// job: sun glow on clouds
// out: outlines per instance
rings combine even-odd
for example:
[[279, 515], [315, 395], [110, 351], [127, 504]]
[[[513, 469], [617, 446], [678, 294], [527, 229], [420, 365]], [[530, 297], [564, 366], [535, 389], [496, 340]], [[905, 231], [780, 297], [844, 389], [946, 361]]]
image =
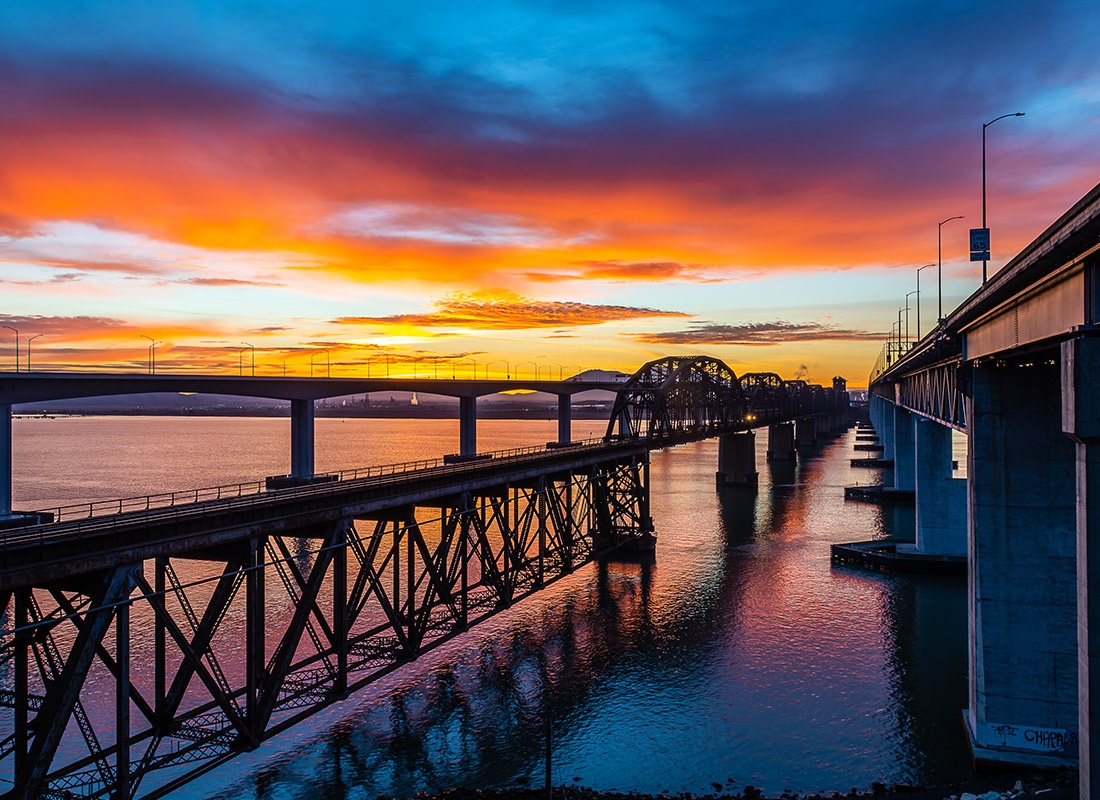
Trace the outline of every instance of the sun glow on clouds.
[[[191, 4], [186, 12], [122, 0], [107, 4], [23, 4], [19, 14], [0, 15], [0, 285], [7, 314], [33, 328], [46, 308], [68, 320], [110, 319], [123, 337], [154, 335], [183, 369], [219, 363], [228, 342], [263, 336], [264, 355], [290, 358], [310, 347], [345, 348], [348, 369], [371, 348], [447, 359], [480, 352], [590, 360], [625, 369], [677, 347], [714, 348], [719, 356], [800, 366], [796, 353], [816, 349], [863, 375], [913, 279], [912, 268], [936, 258], [936, 221], [957, 214], [980, 218], [976, 137], [980, 120], [1020, 107], [1028, 117], [999, 125], [990, 141], [990, 202], [996, 261], [1002, 264], [1095, 183], [1096, 100], [1100, 85], [1091, 41], [1100, 24], [1093, 1], [1070, 0], [1042, 7], [1023, 0], [944, 6], [842, 3], [802, 8], [797, 16], [764, 4], [705, 3], [686, 11], [673, 4], [543, 5], [496, 0], [471, 6], [350, 6], [337, 3]], [[975, 287], [964, 245], [967, 222], [943, 229], [945, 300], [956, 302]], [[73, 322], [69, 343], [102, 349], [95, 363], [113, 363], [106, 330]], [[997, 34], [976, 41], [967, 33], [980, 23]], [[139, 341], [126, 363], [141, 362]]]

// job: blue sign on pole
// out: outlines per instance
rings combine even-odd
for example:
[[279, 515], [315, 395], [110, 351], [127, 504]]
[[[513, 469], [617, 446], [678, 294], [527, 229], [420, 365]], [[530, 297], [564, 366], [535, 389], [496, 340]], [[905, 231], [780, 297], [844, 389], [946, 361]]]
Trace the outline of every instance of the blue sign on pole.
[[990, 251], [990, 233], [988, 228], [979, 228], [975, 229], [970, 229], [970, 248], [971, 252], [986, 251]]
[[990, 261], [990, 254], [988, 250], [983, 251], [972, 251], [970, 254], [970, 262], [981, 261]]

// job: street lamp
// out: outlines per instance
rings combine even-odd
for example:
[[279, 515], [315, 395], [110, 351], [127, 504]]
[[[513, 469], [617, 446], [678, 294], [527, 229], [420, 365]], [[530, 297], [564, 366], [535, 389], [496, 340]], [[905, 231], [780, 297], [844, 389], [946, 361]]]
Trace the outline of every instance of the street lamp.
[[[982, 130], [982, 230], [988, 230], [986, 215], [986, 129], [995, 122], [1008, 117], [1020, 117], [1025, 115], [1024, 112], [1016, 112], [1002, 115], [988, 122], [983, 123]], [[988, 251], [987, 249], [985, 258], [982, 259], [983, 267], [983, 278], [982, 283], [984, 284], [987, 279]]]
[[[914, 291], [906, 294], [905, 299], [905, 335], [906, 343], [912, 343], [909, 334], [909, 297], [919, 292]], [[919, 302], [919, 295], [918, 297], [918, 304]]]
[[508, 361], [504, 360], [499, 360], [490, 362], [485, 365], [485, 379], [488, 380], [489, 368], [497, 364], [503, 363], [506, 368], [506, 373], [507, 379], [510, 379], [510, 365]]
[[920, 300], [919, 277], [920, 271], [936, 265], [933, 264], [928, 264], [917, 268], [916, 273], [917, 315], [917, 340], [921, 340], [920, 306]]
[[30, 337], [26, 341], [26, 370], [29, 374], [31, 370], [31, 342], [44, 334], [36, 334]]
[[519, 380], [520, 367], [530, 365], [535, 371], [535, 378], [537, 381], [537, 363], [533, 362], [524, 362], [516, 365], [516, 370], [517, 380]]
[[320, 351], [311, 355], [310, 368], [310, 377], [314, 377], [314, 360], [320, 353], [324, 353], [326, 357], [326, 377], [331, 377], [331, 373], [329, 355], [329, 351], [326, 349], [320, 349]]
[[255, 347], [249, 343], [245, 342], [241, 342], [242, 345], [245, 345], [245, 349], [250, 350], [251, 372], [251, 376], [255, 377]]
[[942, 226], [947, 222], [958, 219], [964, 219], [965, 215], [960, 215], [948, 218], [938, 223], [938, 270], [937, 274], [938, 286], [938, 320], [941, 324], [944, 319], [942, 309]]
[[15, 364], [15, 370], [18, 374], [19, 370], [19, 331], [15, 328], [9, 325], [1, 326], [15, 333], [15, 353], [16, 357]]
[[142, 334], [139, 337], [148, 339], [151, 343], [148, 347], [148, 374], [155, 374], [155, 348], [157, 344], [162, 344], [163, 342], [154, 340], [153, 337]]

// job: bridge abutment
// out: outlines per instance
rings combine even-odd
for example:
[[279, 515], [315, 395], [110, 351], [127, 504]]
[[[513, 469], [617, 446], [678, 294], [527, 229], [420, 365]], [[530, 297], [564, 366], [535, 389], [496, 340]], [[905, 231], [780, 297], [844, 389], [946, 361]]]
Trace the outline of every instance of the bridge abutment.
[[768, 447], [766, 456], [768, 461], [796, 461], [795, 434], [795, 428], [794, 423], [781, 423], [768, 426]]
[[915, 452], [916, 548], [920, 553], [932, 555], [967, 555], [967, 483], [965, 479], [952, 477], [952, 452], [951, 429], [929, 419], [914, 416], [913, 423]]
[[751, 430], [719, 436], [718, 469], [716, 473], [716, 486], [745, 486], [756, 487], [758, 483], [758, 474], [756, 469], [755, 444], [755, 435]]
[[972, 367], [968, 415], [969, 589], [969, 708], [965, 716], [973, 753], [977, 761], [1042, 766], [1073, 762], [1078, 756], [1078, 685], [1076, 545], [1077, 537], [1076, 454], [1074, 444], [1061, 434], [1061, 397], [1057, 366], [989, 362]]

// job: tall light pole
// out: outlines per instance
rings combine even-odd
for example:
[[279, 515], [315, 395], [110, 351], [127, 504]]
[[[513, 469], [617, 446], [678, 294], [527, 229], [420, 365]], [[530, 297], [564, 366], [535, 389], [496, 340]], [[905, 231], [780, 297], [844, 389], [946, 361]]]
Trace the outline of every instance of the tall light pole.
[[148, 347], [148, 366], [147, 368], [148, 374], [155, 374], [155, 348], [157, 344], [161, 344], [164, 342], [156, 341], [150, 336], [143, 334], [139, 337], [148, 339], [151, 343]]
[[26, 371], [31, 372], [31, 342], [36, 339], [42, 336], [44, 334], [36, 334], [30, 337], [26, 341]]
[[330, 377], [330, 368], [329, 351], [326, 349], [320, 349], [320, 351], [311, 355], [310, 370], [310, 377], [314, 377], [314, 360], [320, 353], [324, 353], [326, 357], [326, 377]]
[[942, 309], [942, 226], [947, 222], [958, 219], [965, 219], [964, 215], [959, 215], [948, 218], [938, 223], [938, 270], [937, 274], [938, 286], [938, 321], [942, 323], [944, 319]]
[[251, 372], [251, 376], [255, 376], [255, 350], [254, 346], [249, 343], [245, 342], [240, 343], [245, 346], [246, 349], [250, 350]]
[[[988, 122], [983, 123], [982, 130], [982, 229], [988, 232], [986, 209], [986, 129], [995, 122], [1008, 117], [1020, 117], [1025, 115], [1024, 112], [1016, 112], [1002, 115]], [[983, 278], [982, 282], [983, 284], [987, 281], [988, 250], [986, 250], [986, 257], [982, 259], [983, 267]]]
[[933, 264], [927, 264], [916, 269], [916, 283], [917, 305], [916, 309], [917, 313], [917, 341], [921, 339], [920, 306], [919, 274], [923, 270], [936, 265]]
[[[910, 343], [911, 341], [909, 334], [909, 312], [910, 308], [909, 303], [909, 297], [919, 292], [914, 291], [906, 294], [905, 299], [905, 337], [906, 343]], [[919, 301], [919, 295], [918, 297], [918, 303]]]
[[15, 333], [15, 353], [16, 357], [15, 364], [15, 371], [19, 373], [19, 357], [20, 353], [19, 338], [19, 331], [15, 328], [9, 325], [3, 325], [2, 327], [12, 331]]

